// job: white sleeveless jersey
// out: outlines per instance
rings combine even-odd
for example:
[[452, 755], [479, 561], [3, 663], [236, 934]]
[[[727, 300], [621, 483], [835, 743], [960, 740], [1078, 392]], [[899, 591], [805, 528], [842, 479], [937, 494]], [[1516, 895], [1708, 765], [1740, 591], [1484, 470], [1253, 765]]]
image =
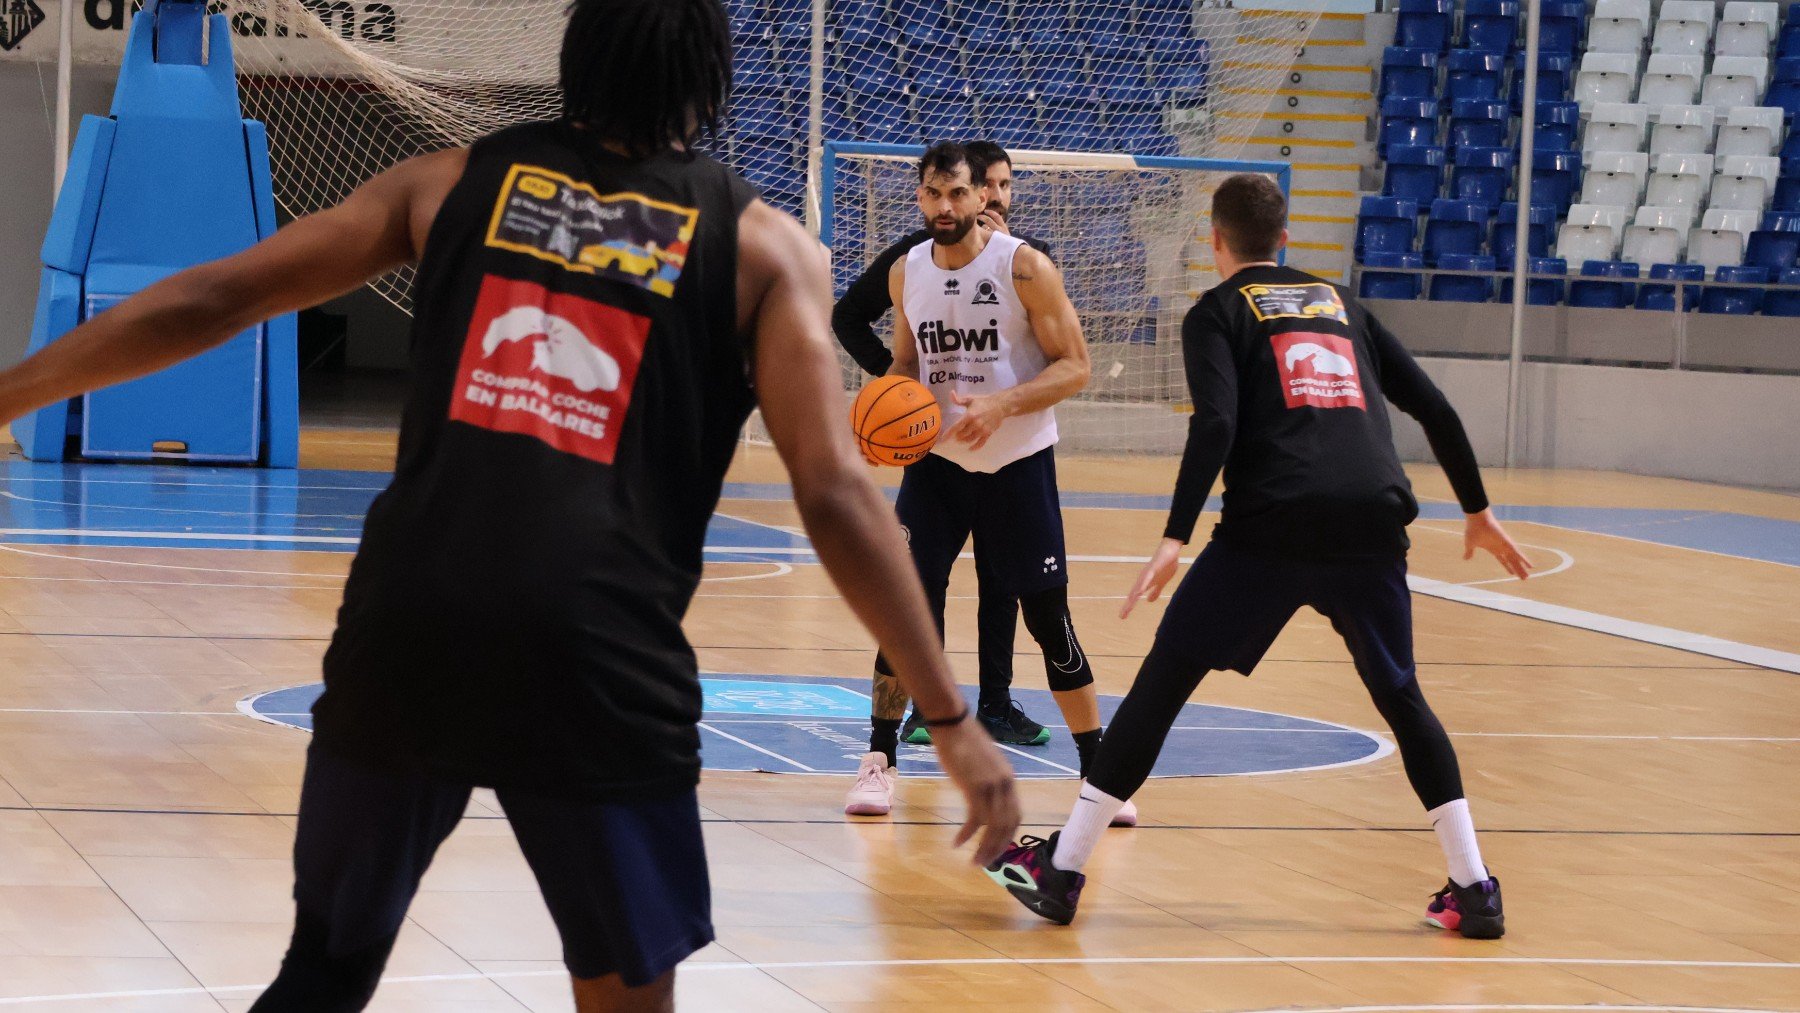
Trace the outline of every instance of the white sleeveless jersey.
[[[934, 242], [927, 240], [910, 250], [905, 263], [903, 309], [918, 351], [919, 380], [931, 389], [943, 414], [942, 432], [948, 432], [966, 413], [952, 398], [953, 391], [968, 396], [988, 395], [1026, 383], [1040, 374], [1048, 364], [1011, 279], [1014, 256], [1024, 242], [1013, 237], [994, 232], [981, 253], [969, 264], [953, 272], [936, 266], [932, 258]], [[983, 447], [973, 451], [968, 443], [942, 437], [931, 451], [969, 471], [990, 473], [1057, 443], [1058, 431], [1052, 408], [1007, 418]]]

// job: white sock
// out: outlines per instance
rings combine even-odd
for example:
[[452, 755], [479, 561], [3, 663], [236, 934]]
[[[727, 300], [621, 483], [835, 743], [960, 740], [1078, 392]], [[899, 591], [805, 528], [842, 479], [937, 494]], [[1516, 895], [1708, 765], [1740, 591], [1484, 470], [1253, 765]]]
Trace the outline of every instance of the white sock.
[[1457, 799], [1429, 811], [1428, 816], [1447, 860], [1450, 878], [1459, 886], [1468, 887], [1487, 880], [1489, 875], [1481, 857], [1466, 799]]
[[1078, 799], [1066, 825], [1060, 832], [1052, 859], [1052, 866], [1063, 871], [1078, 871], [1089, 858], [1101, 835], [1124, 804], [1124, 800], [1115, 798], [1083, 781]]

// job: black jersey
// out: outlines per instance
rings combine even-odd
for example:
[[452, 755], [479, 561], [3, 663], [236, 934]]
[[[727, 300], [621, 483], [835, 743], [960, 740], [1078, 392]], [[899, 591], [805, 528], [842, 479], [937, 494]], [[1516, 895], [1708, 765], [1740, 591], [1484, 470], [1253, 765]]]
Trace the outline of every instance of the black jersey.
[[747, 350], [736, 332], [737, 221], [756, 192], [716, 161], [672, 152], [639, 161], [617, 157], [576, 126], [548, 122], [509, 129], [478, 142], [430, 231], [415, 290], [411, 390], [402, 421], [396, 475], [371, 508], [325, 664], [326, 691], [314, 710], [318, 744], [338, 753], [428, 769], [486, 785], [597, 796], [667, 792], [697, 783], [700, 698], [696, 661], [680, 627], [701, 573], [704, 534], [743, 423], [753, 405]]
[[1474, 455], [1456, 412], [1398, 340], [1343, 289], [1297, 270], [1272, 265], [1242, 269], [1203, 296], [1183, 321], [1183, 351], [1194, 411], [1166, 535], [1186, 542], [1222, 464], [1224, 476], [1223, 513], [1213, 537], [1265, 553], [1308, 558], [1392, 556], [1409, 548], [1405, 528], [1419, 511], [1394, 445], [1385, 400], [1420, 420], [1465, 512], [1476, 512], [1488, 506]]

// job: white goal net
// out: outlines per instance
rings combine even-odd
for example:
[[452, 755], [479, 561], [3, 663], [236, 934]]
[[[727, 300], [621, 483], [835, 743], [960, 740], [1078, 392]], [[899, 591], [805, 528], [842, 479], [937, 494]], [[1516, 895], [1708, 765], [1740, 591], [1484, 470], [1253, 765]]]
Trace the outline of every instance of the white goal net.
[[[735, 88], [724, 131], [712, 150], [757, 185], [772, 204], [815, 222], [828, 200], [819, 191], [821, 139], [916, 146], [943, 139], [989, 138], [1012, 149], [1225, 159], [1238, 156], [1285, 81], [1326, 0], [973, 0], [727, 0], [735, 47]], [[268, 124], [277, 203], [296, 216], [337, 203], [363, 181], [404, 158], [473, 140], [508, 124], [558, 115], [557, 66], [567, 0], [212, 0], [231, 17], [246, 114]], [[1203, 215], [1211, 188], [1206, 173], [1173, 171], [1095, 171], [1069, 166], [1035, 166], [1021, 185], [1020, 224], [1053, 244], [1101, 356], [1086, 410], [1113, 421], [1065, 426], [1073, 443], [1096, 449], [1170, 450], [1179, 437], [1184, 386], [1170, 331], [1190, 297], [1210, 283]], [[845, 271], [914, 227], [910, 185], [889, 194], [871, 162], [863, 220], [846, 233], [835, 260]], [[412, 275], [405, 270], [375, 283], [379, 293], [408, 309]]]
[[[1020, 150], [1013, 152], [1015, 179], [1010, 230], [1046, 242], [1080, 318], [1093, 365], [1093, 379], [1080, 396], [1057, 407], [1063, 447], [1075, 451], [1106, 453], [1178, 453], [1185, 437], [1187, 392], [1179, 341], [1180, 324], [1197, 291], [1214, 283], [1205, 247], [1211, 192], [1224, 177], [1241, 170], [1281, 175], [1272, 164], [1176, 158], [1138, 160], [1129, 156]], [[924, 224], [915, 198], [917, 150], [833, 143], [825, 147], [831, 166], [825, 204], [833, 253], [834, 280], [840, 292], [886, 248]], [[846, 387], [857, 389], [864, 380], [845, 356]]]

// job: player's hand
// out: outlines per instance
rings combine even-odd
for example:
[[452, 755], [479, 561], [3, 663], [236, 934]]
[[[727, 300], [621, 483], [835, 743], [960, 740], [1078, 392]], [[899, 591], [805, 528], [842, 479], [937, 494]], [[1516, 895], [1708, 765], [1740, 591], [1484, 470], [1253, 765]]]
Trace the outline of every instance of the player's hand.
[[989, 208], [983, 210], [977, 217], [978, 223], [982, 226], [1002, 234], [1010, 235], [1010, 230], [1003, 215], [994, 209]]
[[996, 395], [969, 396], [953, 390], [952, 399], [956, 405], [965, 409], [965, 415], [945, 434], [947, 438], [968, 443], [971, 450], [980, 450], [998, 429], [1008, 415], [1003, 401]]
[[1477, 549], [1483, 550], [1491, 554], [1498, 560], [1508, 573], [1522, 580], [1528, 579], [1533, 566], [1507, 534], [1490, 509], [1485, 509], [1479, 513], [1466, 515], [1465, 526], [1464, 560], [1472, 559]]
[[977, 841], [973, 862], [984, 866], [996, 859], [1011, 842], [1022, 819], [1012, 769], [992, 739], [971, 714], [957, 725], [931, 728], [932, 740], [941, 767], [964, 795], [968, 809], [967, 819], [953, 841], [957, 848], [974, 837]]
[[1171, 538], [1164, 538], [1151, 558], [1145, 565], [1132, 587], [1120, 612], [1121, 619], [1128, 617], [1140, 599], [1153, 602], [1159, 599], [1165, 586], [1173, 577], [1178, 567], [1184, 543]]

